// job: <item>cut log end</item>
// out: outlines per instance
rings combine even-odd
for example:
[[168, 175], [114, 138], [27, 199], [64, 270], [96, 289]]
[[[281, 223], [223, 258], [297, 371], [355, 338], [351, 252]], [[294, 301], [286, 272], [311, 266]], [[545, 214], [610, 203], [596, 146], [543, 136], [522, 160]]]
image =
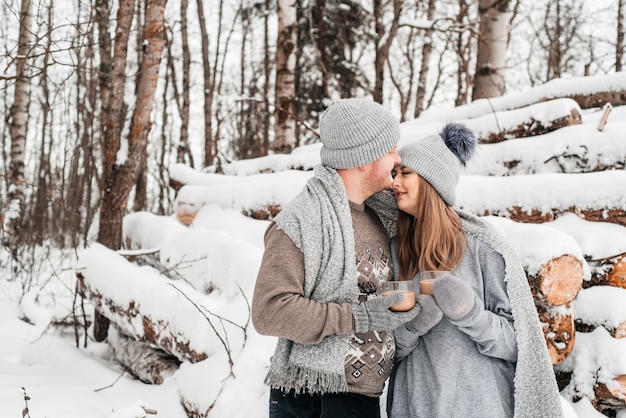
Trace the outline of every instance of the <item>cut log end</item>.
[[624, 255], [616, 262], [608, 273], [607, 278], [608, 284], [614, 286], [624, 288], [626, 289], [626, 255]]
[[537, 276], [530, 276], [529, 280], [534, 297], [549, 306], [558, 306], [567, 304], [574, 300], [582, 287], [584, 275], [582, 261], [571, 255], [567, 254], [555, 258], [547, 262], [543, 267]]
[[566, 309], [560, 308], [558, 311], [545, 308], [538, 308], [539, 315], [552, 364], [555, 365], [562, 363], [570, 354], [573, 349], [575, 340], [575, 328], [574, 319], [568, 304]]
[[177, 220], [183, 225], [188, 226], [192, 223], [200, 209], [196, 204], [192, 203], [178, 202], [175, 207], [175, 215]]

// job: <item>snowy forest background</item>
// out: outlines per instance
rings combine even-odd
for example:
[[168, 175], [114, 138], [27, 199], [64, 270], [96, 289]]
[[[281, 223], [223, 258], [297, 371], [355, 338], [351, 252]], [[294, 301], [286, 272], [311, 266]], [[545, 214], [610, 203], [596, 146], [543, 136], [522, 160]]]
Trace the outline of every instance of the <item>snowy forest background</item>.
[[73, 329], [78, 347], [106, 339], [107, 320], [98, 313], [83, 323], [75, 317], [74, 306], [55, 306], [59, 282], [65, 287], [63, 300], [77, 301], [75, 256], [96, 242], [115, 251], [123, 247], [122, 228], [125, 215], [144, 212], [167, 216], [175, 211], [176, 186], [170, 177], [170, 169], [179, 164], [207, 173], [219, 173], [228, 162], [284, 153], [318, 142], [316, 127], [321, 110], [339, 97], [373, 97], [406, 123], [436, 109], [440, 112], [484, 98], [523, 92], [552, 80], [607, 75], [623, 71], [624, 0], [495, 1], [491, 0], [383, 0], [361, 1], [339, 0], [228, 0], [61, 1], [5, 0], [0, 4], [0, 127], [1, 289], [22, 308], [22, 320], [36, 324], [42, 318], [32, 311], [33, 302], [62, 311], [45, 317], [46, 330]]

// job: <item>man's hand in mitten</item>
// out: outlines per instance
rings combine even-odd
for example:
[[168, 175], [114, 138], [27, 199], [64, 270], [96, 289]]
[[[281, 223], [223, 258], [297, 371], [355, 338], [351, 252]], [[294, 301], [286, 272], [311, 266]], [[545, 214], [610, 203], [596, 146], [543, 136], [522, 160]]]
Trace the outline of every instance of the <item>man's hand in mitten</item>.
[[443, 316], [443, 313], [441, 309], [437, 304], [433, 296], [422, 294], [416, 296], [417, 303], [422, 307], [419, 313], [416, 317], [406, 324], [407, 329], [420, 335], [424, 335], [432, 328], [439, 323]]
[[355, 332], [365, 332], [371, 330], [381, 331], [382, 330], [392, 330], [409, 321], [416, 317], [420, 310], [419, 304], [416, 304], [414, 308], [409, 311], [403, 312], [394, 312], [389, 310], [390, 307], [399, 303], [403, 300], [404, 294], [391, 294], [393, 295], [382, 297], [377, 297], [369, 299], [363, 303], [352, 305]]
[[436, 301], [446, 317], [453, 321], [460, 321], [470, 314], [475, 305], [475, 293], [471, 287], [463, 281], [452, 274], [447, 274], [433, 281], [433, 294]]

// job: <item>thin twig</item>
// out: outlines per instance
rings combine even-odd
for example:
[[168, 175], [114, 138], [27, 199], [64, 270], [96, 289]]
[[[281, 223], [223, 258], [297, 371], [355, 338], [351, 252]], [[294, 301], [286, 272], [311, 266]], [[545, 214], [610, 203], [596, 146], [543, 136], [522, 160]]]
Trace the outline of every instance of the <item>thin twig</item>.
[[121, 379], [124, 374], [130, 370], [130, 367], [125, 366], [121, 373], [119, 375], [110, 385], [99, 388], [94, 390], [94, 392], [98, 392], [112, 387]]
[[[210, 319], [198, 305], [192, 300], [181, 290], [173, 284], [169, 282], [169, 285], [173, 287], [176, 290], [192, 304], [205, 318], [221, 342], [225, 349], [228, 358], [230, 373], [234, 378], [233, 366], [234, 364], [227, 341], [221, 336], [213, 324]], [[211, 313], [207, 311], [207, 313]]]

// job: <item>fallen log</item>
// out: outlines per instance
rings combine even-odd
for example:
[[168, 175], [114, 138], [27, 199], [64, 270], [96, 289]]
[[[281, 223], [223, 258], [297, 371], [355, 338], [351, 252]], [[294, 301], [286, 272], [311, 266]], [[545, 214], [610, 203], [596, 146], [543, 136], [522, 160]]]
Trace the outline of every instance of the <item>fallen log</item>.
[[[623, 145], [623, 133], [626, 128], [626, 124], [617, 121], [611, 129], [604, 132], [598, 132], [591, 124], [576, 125], [563, 128], [558, 131], [531, 138], [519, 138], [479, 147], [465, 169], [463, 174], [470, 175], [508, 176], [530, 174], [563, 173], [582, 173], [625, 168], [626, 149]], [[532, 149], [533, 153], [528, 153], [528, 149]]]
[[566, 214], [553, 221], [544, 224], [560, 230], [570, 235], [579, 243], [590, 270], [590, 275], [583, 283], [584, 288], [601, 285], [606, 285], [626, 288], [626, 227], [608, 222], [589, 221], [573, 214]]
[[504, 96], [487, 99], [478, 99], [468, 104], [449, 109], [433, 108], [422, 112], [418, 120], [422, 123], [429, 123], [456, 120], [471, 119], [501, 111], [514, 109], [549, 100], [561, 98], [570, 98], [577, 102], [582, 110], [601, 106], [608, 102], [615, 106], [626, 105], [626, 73], [619, 72], [610, 74], [567, 79], [555, 79], [543, 84], [521, 92], [508, 94]]
[[532, 293], [536, 302], [540, 302], [548, 306], [556, 306], [568, 304], [575, 299], [582, 287], [584, 275], [582, 261], [568, 253], [550, 260], [544, 264], [540, 272], [536, 275], [529, 275], [528, 278]]
[[[512, 119], [511, 127], [485, 132], [474, 130], [479, 142], [485, 144], [491, 144], [499, 142], [512, 138], [523, 138], [536, 136], [545, 134], [567, 126], [576, 125], [580, 125], [582, 122], [579, 105], [574, 101], [569, 99], [557, 99], [505, 112], [497, 112], [493, 115], [484, 116], [473, 120], [469, 120], [468, 124], [472, 121], [476, 121], [479, 126], [484, 126], [487, 119], [495, 119], [497, 126], [501, 126], [503, 119]], [[549, 118], [545, 118], [545, 114], [550, 114]]]
[[[602, 159], [615, 160], [615, 165], [623, 164], [624, 159], [601, 150], [609, 146], [606, 142], [616, 136], [609, 132], [604, 135], [588, 124], [584, 129], [565, 136], [555, 135], [550, 136], [544, 135], [566, 127], [583, 127], [578, 104], [570, 99], [557, 99], [546, 102], [508, 111], [497, 112], [474, 119], [458, 120], [474, 132], [479, 142], [483, 144], [499, 143], [512, 138], [518, 139], [542, 136], [541, 140], [548, 142], [538, 149], [532, 148], [540, 153], [533, 158], [540, 161], [522, 162], [522, 165], [536, 165], [536, 171], [549, 172], [565, 171], [559, 169], [559, 162], [570, 159], [583, 166], [579, 171], [589, 171], [583, 167], [592, 166], [599, 170], [614, 165], [609, 162], [596, 162], [596, 148], [600, 148], [597, 152]], [[319, 154], [322, 143], [317, 143], [295, 149], [291, 154], [280, 154], [230, 162], [219, 166], [221, 173], [234, 176], [243, 176], [291, 170], [311, 170], [321, 162]], [[439, 133], [442, 127], [442, 123], [420, 124], [418, 120], [401, 123], [400, 146], [429, 135]], [[185, 184], [207, 184], [198, 179], [201, 174], [178, 164], [170, 167], [170, 184], [177, 190]], [[210, 168], [204, 174], [215, 172], [216, 168]], [[419, 124], [419, 129], [410, 129], [414, 124]], [[475, 174], [493, 175], [491, 173], [475, 172]], [[620, 150], [624, 147], [620, 145], [612, 148]], [[520, 153], [511, 152], [510, 154], [519, 157]], [[555, 160], [542, 169], [551, 159]], [[513, 162], [505, 161], [511, 167]], [[509, 148], [503, 147], [503, 153]], [[591, 148], [588, 152], [585, 147]]]
[[[623, 378], [626, 367], [626, 358], [622, 354], [626, 348], [626, 339], [614, 339], [605, 328], [599, 327], [589, 333], [581, 332], [576, 332], [576, 341], [572, 351], [565, 361], [554, 366], [557, 374], [562, 380], [559, 386], [566, 386], [560, 391], [565, 398], [576, 399], [587, 398], [597, 409], [605, 411], [612, 409], [613, 411], [623, 408]], [[576, 315], [578, 315], [579, 306], [578, 299], [575, 304]], [[563, 381], [569, 376], [569, 383]], [[613, 306], [605, 302], [603, 306]]]
[[126, 367], [133, 375], [143, 382], [153, 384], [161, 384], [167, 378], [173, 375], [181, 364], [180, 360], [149, 344], [140, 342], [122, 334], [113, 326], [109, 331], [107, 340], [114, 353], [116, 360]]
[[584, 288], [595, 286], [612, 286], [626, 289], [626, 253], [598, 260], [589, 260], [588, 263], [591, 269], [591, 279], [583, 284]]
[[[149, 267], [141, 267], [130, 263], [121, 256], [101, 245], [95, 244], [80, 254], [80, 262], [84, 267], [77, 272], [79, 291], [82, 296], [89, 299], [98, 310], [125, 334], [141, 342], [150, 344], [183, 361], [196, 362], [203, 360], [219, 350], [224, 350], [224, 339], [228, 332], [242, 333], [241, 328], [236, 326], [232, 320], [227, 322], [219, 321], [219, 326], [215, 326], [207, 315], [212, 299], [196, 291], [186, 283], [165, 278], [157, 271]], [[229, 306], [233, 306], [243, 311], [240, 316], [245, 316], [245, 301], [233, 300]], [[230, 349], [237, 349], [236, 344]]]
[[[239, 215], [237, 228], [246, 228], [246, 234], [257, 234], [257, 236], [246, 238], [236, 236], [236, 230], [228, 230], [228, 224], [222, 214], [221, 220], [226, 224], [219, 229], [206, 226], [201, 220], [192, 228], [185, 227], [168, 217], [148, 216], [144, 213], [136, 213], [134, 226], [143, 225], [148, 231], [164, 229], [162, 223], [176, 222], [182, 230], [175, 229], [174, 235], [155, 233], [158, 237], [139, 232], [136, 228], [130, 228], [123, 234], [131, 239], [136, 247], [144, 243], [158, 246], [158, 257], [152, 256], [148, 258], [143, 255], [135, 261], [150, 265], [159, 275], [172, 279], [172, 283], [183, 282], [193, 287], [195, 291], [205, 295], [217, 294], [229, 300], [241, 298], [242, 292], [246, 295], [252, 291], [262, 256], [263, 236], [266, 227], [265, 223], [261, 223]], [[141, 249], [119, 251], [119, 255], [142, 254]], [[136, 237], [135, 231], [144, 236], [144, 234], [149, 237]], [[206, 207], [208, 211], [216, 208]], [[257, 246], [251, 241], [258, 241]]]
[[598, 383], [595, 388], [596, 401], [594, 406], [600, 411], [622, 409], [626, 409], [626, 374], [617, 376], [607, 383]]
[[622, 254], [618, 259], [612, 266], [607, 275], [607, 281], [610, 285], [626, 289], [626, 255]]
[[626, 289], [618, 288], [610, 286], [594, 286], [582, 290], [578, 295], [575, 302], [576, 306], [575, 317], [576, 329], [580, 332], [593, 332], [596, 328], [601, 327], [607, 330], [613, 338], [622, 338], [626, 337]]
[[[582, 121], [579, 105], [573, 99], [557, 99], [548, 101], [535, 103], [525, 106], [509, 110], [494, 111], [472, 118], [452, 119], [463, 124], [473, 131], [479, 143], [484, 144], [492, 144], [501, 142], [508, 139], [534, 137], [548, 133], [572, 125], [580, 125]], [[441, 130], [442, 122], [424, 123], [419, 119], [403, 123], [401, 127], [402, 131], [400, 146], [433, 134], [438, 134]]]
[[539, 318], [542, 324], [543, 331], [551, 361], [553, 365], [561, 364], [571, 353], [575, 344], [576, 334], [573, 314], [569, 304], [555, 308], [538, 307]]
[[[193, 349], [186, 336], [182, 334], [172, 334], [168, 329], [168, 324], [149, 315], [142, 314], [138, 302], [132, 301], [127, 305], [118, 304], [113, 299], [105, 297], [96, 290], [85, 284], [85, 277], [79, 273], [77, 277], [80, 283], [79, 287], [81, 296], [90, 300], [98, 310], [104, 316], [120, 328], [129, 333], [137, 340], [157, 346], [183, 361], [197, 362], [206, 358], [209, 354]], [[137, 322], [142, 325], [138, 328], [134, 327]]]
[[285, 172], [262, 174], [251, 176], [219, 176], [224, 179], [224, 183], [206, 185], [192, 184], [183, 186], [179, 191], [174, 204], [175, 217], [185, 225], [190, 225], [196, 215], [203, 206], [210, 204], [216, 204], [225, 209], [236, 209], [245, 214], [254, 214], [255, 219], [269, 220], [274, 216], [302, 190], [308, 179], [312, 176], [312, 172], [284, 171]]
[[574, 213], [590, 221], [604, 221], [626, 226], [626, 198], [615, 190], [626, 190], [626, 171], [621, 170], [587, 173], [561, 173], [526, 175], [503, 177], [474, 176], [470, 175], [461, 176], [457, 190], [457, 200], [459, 207], [471, 213], [484, 216], [489, 215], [503, 216], [520, 222], [531, 223], [541, 223], [553, 220], [567, 213]]
[[[626, 171], [621, 170], [587, 173], [555, 173], [502, 177], [467, 175], [460, 176], [457, 192], [457, 204], [461, 209], [480, 216], [496, 215], [527, 223], [539, 223], [551, 221], [564, 214], [573, 213], [592, 221], [602, 221], [626, 225], [626, 198], [614, 190], [626, 190]], [[192, 219], [202, 206], [213, 203], [223, 208], [237, 209], [245, 213], [253, 213], [260, 219], [270, 219], [299, 193], [312, 173], [295, 171], [258, 175], [249, 182], [244, 175], [236, 182], [203, 186], [197, 185], [188, 185], [181, 188], [175, 202], [175, 212], [178, 219], [186, 219], [186, 224]]]

